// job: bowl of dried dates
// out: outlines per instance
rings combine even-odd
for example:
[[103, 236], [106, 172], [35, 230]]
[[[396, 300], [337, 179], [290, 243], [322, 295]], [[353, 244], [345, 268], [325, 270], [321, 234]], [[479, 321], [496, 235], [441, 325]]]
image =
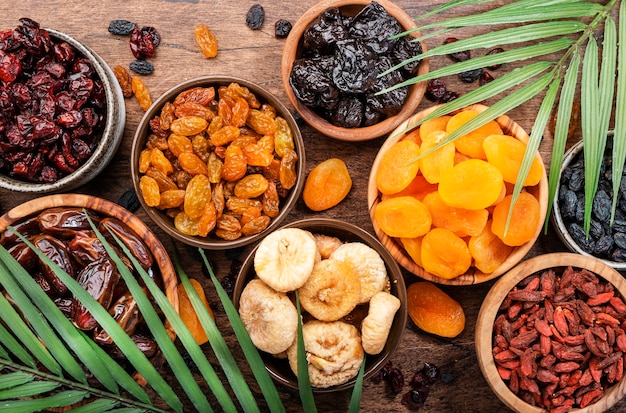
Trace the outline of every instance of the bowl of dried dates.
[[276, 228], [297, 202], [304, 186], [304, 146], [298, 126], [288, 109], [268, 91], [249, 81], [231, 77], [209, 76], [186, 81], [172, 88], [159, 97], [144, 115], [135, 134], [131, 152], [131, 172], [134, 186], [143, 207], [151, 219], [172, 237], [186, 244], [206, 249], [227, 249], [245, 245], [258, 240]]
[[384, 75], [378, 76], [401, 63], [426, 51], [425, 45], [419, 41], [411, 41], [418, 32], [396, 38], [390, 37], [416, 27], [414, 19], [399, 7], [387, 0], [374, 1], [366, 0], [325, 0], [315, 5], [299, 18], [287, 38], [283, 51], [281, 74], [285, 91], [292, 105], [308, 124], [325, 135], [342, 141], [363, 141], [386, 135], [415, 112], [425, 93], [426, 83], [391, 88], [415, 76], [428, 73], [428, 59], [416, 60]]
[[22, 18], [18, 27], [0, 32], [0, 53], [3, 63], [0, 68], [0, 128], [3, 132], [0, 136], [0, 187], [21, 192], [45, 193], [66, 191], [87, 183], [102, 171], [112, 159], [121, 141], [125, 122], [123, 95], [112, 71], [102, 59], [88, 47], [65, 33], [40, 27], [39, 23], [27, 18]]
[[397, 128], [383, 144], [373, 163], [368, 186], [368, 205], [374, 229], [379, 239], [403, 267], [422, 278], [441, 284], [464, 285], [485, 282], [501, 275], [520, 261], [529, 251], [541, 232], [547, 211], [547, 178], [541, 155], [537, 153], [509, 218], [513, 190], [529, 137], [521, 127], [507, 116], [502, 116], [430, 152], [448, 135], [488, 108], [483, 105], [473, 105], [450, 114], [426, 120], [418, 127], [412, 127], [432, 112], [437, 106], [419, 112]]
[[604, 412], [624, 396], [624, 356], [626, 352], [626, 281], [616, 270], [597, 258], [568, 252], [538, 255], [521, 263], [500, 278], [485, 297], [477, 318], [475, 339], [478, 362], [482, 372], [489, 385], [501, 401], [515, 412]]
[[301, 308], [303, 337], [310, 381], [314, 392], [332, 392], [348, 389], [354, 386], [359, 369], [365, 359], [364, 379], [371, 377], [387, 363], [399, 344], [407, 321], [407, 293], [400, 268], [389, 253], [374, 236], [352, 224], [335, 219], [311, 218], [292, 222], [270, 233], [250, 252], [241, 267], [234, 288], [233, 301], [254, 344], [258, 348], [270, 374], [277, 382], [293, 389], [298, 389], [297, 367], [298, 363], [297, 344], [298, 314], [295, 297], [297, 292]]
[[[70, 193], [43, 196], [17, 206], [0, 217], [0, 244], [22, 265], [73, 324], [91, 337], [99, 345], [122, 364], [126, 358], [109, 336], [49, 266], [22, 240], [9, 227], [26, 237], [32, 244], [77, 281], [105, 308], [115, 315], [117, 321], [149, 359], [160, 353], [157, 344], [140, 314], [135, 300], [130, 293], [115, 264], [92, 228], [87, 216], [139, 279], [139, 275], [114, 238], [112, 233], [120, 240], [138, 262], [163, 290], [171, 303], [178, 312], [177, 276], [166, 250], [145, 223], [123, 207], [104, 199], [88, 195]], [[168, 327], [169, 336], [175, 337], [173, 330]]]
[[626, 270], [626, 201], [622, 191], [616, 202], [615, 215], [611, 217], [613, 205], [613, 183], [611, 170], [613, 161], [612, 153], [613, 147], [612, 131], [607, 142], [599, 175], [598, 186], [591, 210], [589, 233], [585, 231], [584, 205], [585, 195], [585, 176], [583, 145], [582, 140], [573, 145], [565, 154], [561, 168], [560, 184], [556, 190], [551, 219], [558, 235], [567, 248], [572, 252], [596, 257], [604, 261], [611, 266], [621, 271]]

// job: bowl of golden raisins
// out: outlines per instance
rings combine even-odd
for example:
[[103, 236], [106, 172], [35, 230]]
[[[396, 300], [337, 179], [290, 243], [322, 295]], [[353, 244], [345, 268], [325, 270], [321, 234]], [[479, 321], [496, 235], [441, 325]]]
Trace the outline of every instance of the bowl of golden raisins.
[[185, 81], [164, 93], [145, 113], [135, 134], [131, 152], [131, 171], [134, 187], [141, 204], [151, 219], [168, 234], [186, 244], [206, 249], [229, 249], [252, 243], [278, 227], [297, 201], [303, 189], [305, 160], [303, 140], [295, 120], [287, 108], [268, 91], [249, 81], [231, 77], [208, 76]]
[[518, 197], [513, 202], [513, 190], [529, 136], [519, 125], [505, 115], [484, 124], [478, 128], [434, 150], [448, 135], [488, 108], [483, 105], [474, 105], [446, 115], [438, 116], [419, 123], [438, 107], [433, 107], [417, 113], [396, 129], [382, 146], [373, 164], [368, 183], [368, 205], [375, 232], [381, 241], [403, 267], [422, 278], [442, 284], [463, 285], [479, 283], [498, 277], [518, 263], [529, 251], [538, 237], [544, 224], [548, 200], [547, 176], [540, 154], [536, 154]]

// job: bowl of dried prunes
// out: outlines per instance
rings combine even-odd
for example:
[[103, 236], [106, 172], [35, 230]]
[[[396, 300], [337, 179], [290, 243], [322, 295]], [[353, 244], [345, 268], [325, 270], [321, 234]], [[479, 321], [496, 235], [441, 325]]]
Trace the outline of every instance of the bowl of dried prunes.
[[282, 80], [288, 98], [302, 118], [311, 126], [327, 136], [344, 141], [365, 141], [388, 134], [413, 113], [423, 98], [426, 86], [424, 82], [410, 85], [398, 86], [409, 79], [429, 71], [428, 59], [416, 60], [406, 64], [400, 64], [426, 51], [425, 45], [416, 39], [420, 33], [416, 31], [404, 36], [391, 37], [417, 27], [412, 17], [388, 0], [326, 0], [317, 4], [310, 9], [297, 21], [286, 40], [282, 57]]
[[614, 216], [612, 218], [613, 190], [612, 167], [613, 160], [612, 153], [612, 131], [607, 141], [598, 180], [598, 187], [593, 200], [589, 224], [589, 233], [585, 229], [585, 174], [583, 141], [574, 144], [565, 154], [561, 168], [560, 182], [556, 189], [551, 218], [557, 233], [561, 240], [570, 251], [589, 256], [593, 256], [602, 260], [609, 265], [621, 271], [626, 270], [626, 199], [621, 190], [616, 203]]
[[121, 141], [125, 123], [124, 100], [121, 89], [112, 71], [100, 56], [83, 44], [65, 33], [41, 27], [39, 23], [29, 18], [21, 18], [18, 27], [0, 32], [0, 55], [2, 59], [0, 70], [0, 128], [3, 132], [0, 136], [0, 187], [18, 192], [41, 193], [68, 191], [86, 183], [96, 176], [110, 163]]

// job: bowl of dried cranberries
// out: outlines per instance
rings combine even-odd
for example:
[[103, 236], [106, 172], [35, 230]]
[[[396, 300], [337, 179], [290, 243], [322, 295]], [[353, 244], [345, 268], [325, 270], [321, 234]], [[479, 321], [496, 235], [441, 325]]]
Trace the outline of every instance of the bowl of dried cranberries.
[[509, 408], [516, 412], [566, 412], [570, 411], [590, 413], [607, 411], [623, 397], [626, 384], [624, 378], [624, 355], [626, 351], [626, 334], [624, 327], [626, 320], [626, 282], [620, 273], [597, 258], [566, 252], [535, 256], [521, 263], [502, 276], [493, 286], [485, 297], [477, 318], [475, 336], [478, 363], [487, 382], [499, 399]]
[[65, 33], [40, 27], [39, 23], [27, 18], [22, 18], [18, 27], [0, 32], [0, 53], [3, 63], [0, 68], [0, 128], [3, 132], [0, 136], [0, 187], [21, 192], [45, 193], [66, 191], [87, 183], [102, 171], [113, 158], [121, 141], [125, 122], [123, 95], [112, 71], [102, 59], [89, 48]]
[[156, 100], [144, 115], [135, 134], [131, 150], [131, 173], [135, 190], [142, 205], [151, 219], [172, 237], [186, 244], [206, 249], [229, 249], [252, 243], [278, 227], [296, 203], [303, 189], [305, 156], [303, 140], [295, 120], [287, 108], [267, 90], [249, 81], [232, 77], [209, 76], [189, 80], [173, 87]]
[[422, 278], [442, 284], [464, 285], [484, 282], [499, 276], [517, 264], [530, 250], [541, 232], [547, 211], [547, 178], [541, 155], [537, 152], [509, 218], [513, 190], [529, 137], [521, 127], [507, 116], [502, 116], [432, 151], [448, 135], [488, 108], [483, 105], [473, 105], [453, 113], [432, 118], [415, 127], [438, 106], [419, 112], [397, 128], [383, 144], [373, 163], [368, 186], [368, 202], [370, 214], [376, 234], [403, 267]]
[[294, 390], [298, 389], [297, 369], [298, 359], [297, 343], [298, 315], [295, 299], [297, 293], [301, 306], [304, 342], [310, 382], [315, 393], [335, 392], [353, 388], [359, 369], [365, 360], [364, 379], [372, 377], [388, 363], [401, 341], [407, 320], [407, 294], [401, 270], [390, 254], [374, 236], [352, 224], [335, 219], [309, 218], [291, 222], [267, 235], [246, 257], [238, 274], [233, 294], [233, 301], [254, 345], [258, 348], [268, 371], [275, 381]]
[[381, 93], [415, 76], [428, 73], [428, 59], [418, 60], [378, 77], [385, 71], [427, 50], [422, 42], [409, 40], [419, 36], [418, 32], [396, 38], [389, 37], [417, 27], [413, 18], [399, 7], [387, 0], [374, 1], [366, 0], [326, 0], [315, 5], [299, 18], [287, 37], [282, 56], [282, 74], [283, 85], [290, 102], [309, 125], [327, 136], [344, 141], [362, 141], [376, 138], [387, 134], [415, 112], [425, 93], [426, 82], [400, 87]]

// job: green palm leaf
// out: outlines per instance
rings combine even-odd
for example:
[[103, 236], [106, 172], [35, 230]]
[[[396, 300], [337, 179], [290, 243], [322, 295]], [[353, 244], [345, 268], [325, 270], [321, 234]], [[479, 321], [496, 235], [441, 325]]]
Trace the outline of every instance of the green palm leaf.
[[0, 391], [0, 400], [13, 398], [20, 397], [27, 397], [44, 394], [49, 392], [59, 387], [61, 385], [57, 382], [43, 381], [32, 381], [30, 382], [12, 387], [12, 388]]
[[73, 409], [72, 408], [72, 413], [97, 413], [113, 411], [111, 410], [120, 404], [113, 400], [102, 399], [98, 399], [91, 402]]
[[22, 372], [14, 372], [0, 375], [0, 390], [4, 390], [13, 388], [13, 387], [21, 385], [32, 381], [35, 378], [30, 374]]
[[298, 291], [296, 289], [295, 298], [298, 317], [297, 338], [297, 370], [298, 386], [300, 397], [303, 402], [305, 413], [316, 413], [317, 411], [315, 404], [308, 371], [308, 363], [306, 357], [306, 352], [304, 342], [302, 321], [301, 312], [301, 308]]
[[618, 51], [617, 86], [617, 90], [615, 114], [615, 123], [613, 143], [613, 151], [612, 155], [613, 161], [612, 165], [613, 187], [613, 198], [611, 218], [611, 224], [614, 221], [617, 202], [619, 195], [622, 178], [623, 167], [626, 160], [626, 139], [615, 139], [616, 136], [621, 138], [626, 132], [626, 3], [622, 2], [620, 6], [619, 17]]
[[0, 402], [0, 410], [4, 409], [9, 410], [13, 413], [27, 413], [45, 411], [43, 410], [68, 406], [80, 402], [90, 394], [84, 391], [68, 390], [69, 391], [60, 392], [53, 395], [42, 398], [27, 399], [23, 399], [8, 401], [4, 401]]

